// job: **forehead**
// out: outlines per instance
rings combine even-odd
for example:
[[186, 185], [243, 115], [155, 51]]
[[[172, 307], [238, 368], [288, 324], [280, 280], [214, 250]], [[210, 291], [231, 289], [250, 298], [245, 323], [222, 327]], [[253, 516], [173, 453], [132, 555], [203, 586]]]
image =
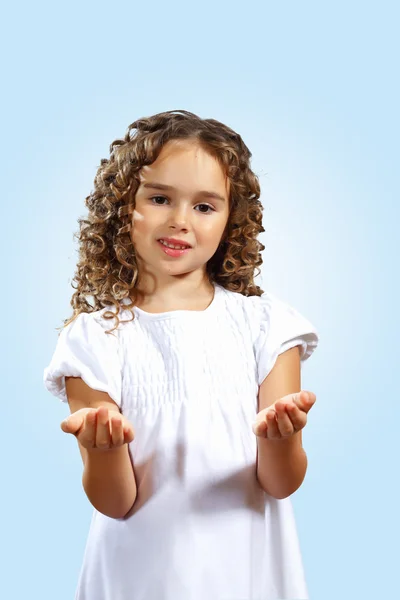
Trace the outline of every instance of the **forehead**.
[[205, 183], [213, 187], [214, 191], [227, 195], [229, 191], [229, 181], [217, 159], [198, 144], [179, 140], [166, 143], [156, 160], [150, 165], [144, 166], [139, 173], [141, 184], [157, 181], [159, 183], [172, 186], [181, 189], [187, 189], [204, 188]]

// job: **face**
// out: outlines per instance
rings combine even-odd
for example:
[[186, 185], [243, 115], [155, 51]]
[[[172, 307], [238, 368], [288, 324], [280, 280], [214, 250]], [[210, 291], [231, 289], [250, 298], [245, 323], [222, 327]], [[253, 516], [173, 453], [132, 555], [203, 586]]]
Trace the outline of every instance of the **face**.
[[[217, 250], [229, 218], [229, 182], [217, 160], [193, 142], [170, 141], [163, 148], [157, 159], [153, 164], [143, 167], [140, 173], [140, 185], [136, 193], [136, 206], [133, 214], [131, 236], [140, 269], [145, 265], [147, 272], [159, 277], [182, 275], [196, 271], [205, 275], [206, 264]], [[170, 250], [158, 240], [166, 238], [173, 238], [191, 246], [186, 250]], [[170, 242], [178, 246], [180, 242]]]

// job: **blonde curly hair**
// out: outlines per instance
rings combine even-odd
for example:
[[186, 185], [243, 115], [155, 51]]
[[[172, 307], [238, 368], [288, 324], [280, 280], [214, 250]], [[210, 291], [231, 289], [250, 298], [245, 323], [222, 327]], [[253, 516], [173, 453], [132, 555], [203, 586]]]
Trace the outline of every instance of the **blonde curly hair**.
[[138, 278], [138, 268], [130, 233], [132, 214], [135, 207], [135, 195], [140, 183], [139, 173], [142, 167], [152, 164], [157, 158], [165, 144], [172, 140], [192, 140], [217, 159], [230, 182], [229, 217], [222, 241], [213, 257], [208, 261], [206, 269], [209, 280], [227, 289], [247, 296], [260, 295], [264, 292], [254, 282], [255, 270], [259, 275], [262, 262], [261, 252], [265, 247], [256, 239], [260, 232], [265, 231], [262, 225], [262, 208], [258, 178], [250, 168], [251, 153], [239, 135], [227, 126], [214, 119], [204, 119], [186, 110], [173, 110], [138, 119], [129, 126], [124, 138], [111, 142], [109, 159], [102, 159], [94, 181], [94, 191], [84, 200], [89, 212], [87, 218], [79, 219], [79, 230], [76, 236], [79, 242], [79, 259], [72, 284], [75, 291], [70, 299], [74, 314], [63, 322], [65, 327], [81, 313], [90, 313], [113, 305], [116, 311], [109, 310], [103, 312], [104, 319], [116, 319], [115, 331], [120, 322], [118, 315], [122, 300], [125, 309], [130, 310], [134, 320], [133, 307], [137, 298], [135, 288]]

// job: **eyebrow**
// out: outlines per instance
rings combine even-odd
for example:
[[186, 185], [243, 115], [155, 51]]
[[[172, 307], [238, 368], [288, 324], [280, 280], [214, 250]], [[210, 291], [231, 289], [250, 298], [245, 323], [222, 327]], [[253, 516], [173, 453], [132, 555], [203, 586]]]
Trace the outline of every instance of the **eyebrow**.
[[[143, 188], [148, 188], [165, 191], [173, 191], [177, 188], [168, 185], [154, 182], [143, 183]], [[198, 195], [205, 196], [203, 197], [212, 198], [224, 202], [227, 200], [217, 192], [203, 190], [198, 192]]]

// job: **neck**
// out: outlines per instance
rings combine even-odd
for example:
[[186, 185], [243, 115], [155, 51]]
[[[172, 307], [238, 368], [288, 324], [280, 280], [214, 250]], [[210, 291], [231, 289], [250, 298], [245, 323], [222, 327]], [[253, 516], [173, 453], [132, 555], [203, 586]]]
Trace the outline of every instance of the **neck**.
[[152, 277], [139, 277], [138, 284], [135, 289], [137, 297], [134, 305], [150, 312], [164, 312], [172, 310], [204, 310], [211, 303], [214, 296], [214, 285], [204, 273], [200, 278], [195, 272], [181, 276], [175, 276], [164, 279]]

